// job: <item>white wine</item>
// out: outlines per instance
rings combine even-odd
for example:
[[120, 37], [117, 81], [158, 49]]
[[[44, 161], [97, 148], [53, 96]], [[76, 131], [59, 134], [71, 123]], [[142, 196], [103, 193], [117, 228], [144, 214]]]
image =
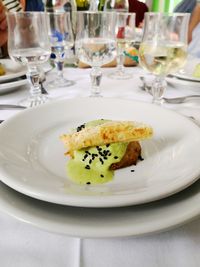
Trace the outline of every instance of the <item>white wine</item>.
[[16, 49], [10, 50], [10, 57], [16, 61], [25, 65], [29, 64], [30, 66], [31, 64], [36, 65], [41, 64], [47, 61], [50, 55], [50, 51], [46, 50], [42, 48], [29, 48], [25, 49]]
[[172, 42], [161, 44], [157, 44], [153, 42], [145, 42], [140, 45], [139, 53], [139, 57], [141, 66], [152, 73], [156, 75], [164, 76], [170, 74], [168, 73], [173, 73], [179, 70], [185, 63], [187, 55], [187, 48], [185, 44], [183, 43]]
[[85, 38], [87, 39], [83, 39], [76, 42], [76, 52], [79, 59], [81, 61], [92, 66], [100, 66], [108, 63], [112, 61], [116, 56], [116, 44], [115, 40], [104, 38], [93, 38], [89, 39]]

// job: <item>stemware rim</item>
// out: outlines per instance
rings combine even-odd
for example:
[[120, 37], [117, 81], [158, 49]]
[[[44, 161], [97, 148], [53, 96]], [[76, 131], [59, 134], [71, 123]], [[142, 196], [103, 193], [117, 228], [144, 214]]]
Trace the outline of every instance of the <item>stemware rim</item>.
[[116, 14], [118, 12], [104, 11], [97, 11], [83, 10], [79, 10], [75, 11], [72, 11], [72, 13], [77, 13], [92, 14], [114, 14], [112, 13]]
[[170, 16], [183, 16], [188, 15], [189, 17], [190, 13], [188, 12], [145, 12], [145, 15], [155, 15]]
[[8, 14], [6, 15], [16, 14], [20, 14], [18, 15], [23, 14], [38, 14], [45, 15], [46, 12], [42, 11], [10, 11], [6, 13]]

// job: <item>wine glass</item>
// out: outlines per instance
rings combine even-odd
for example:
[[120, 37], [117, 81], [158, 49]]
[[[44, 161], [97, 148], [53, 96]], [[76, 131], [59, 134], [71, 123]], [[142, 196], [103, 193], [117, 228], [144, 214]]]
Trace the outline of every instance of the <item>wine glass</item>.
[[111, 78], [118, 79], [128, 79], [132, 77], [132, 74], [129, 72], [127, 72], [124, 66], [125, 54], [125, 52], [127, 52], [132, 48], [134, 48], [135, 38], [136, 37], [135, 30], [135, 13], [121, 12], [117, 12], [116, 15], [116, 21], [115, 30], [117, 46], [117, 58], [116, 56], [117, 62], [117, 69], [107, 75]]
[[44, 13], [40, 12], [7, 12], [8, 30], [8, 51], [11, 58], [12, 59], [28, 67], [27, 78], [30, 84], [30, 97], [21, 101], [20, 104], [24, 106], [30, 107], [45, 103], [49, 98], [45, 95], [41, 94], [41, 88], [39, 83], [40, 79], [40, 74], [38, 70], [38, 66], [47, 61], [49, 58], [51, 50], [50, 45], [48, 38], [46, 23], [46, 18]]
[[101, 96], [100, 88], [100, 84], [102, 76], [101, 66], [110, 62], [116, 57], [116, 51], [115, 32], [116, 14], [113, 12], [93, 12], [87, 11], [83, 12], [79, 11], [81, 12], [77, 12], [77, 26], [75, 46], [75, 50], [78, 57], [80, 61], [89, 65], [93, 68], [90, 74], [92, 86], [91, 91], [91, 95], [96, 97]]
[[188, 26], [190, 15], [187, 13], [174, 13], [170, 14], [160, 13], [145, 13], [145, 20], [144, 31], [142, 41], [140, 46], [139, 53], [140, 65], [146, 70], [155, 75], [155, 79], [152, 84], [153, 103], [160, 104], [162, 103], [163, 94], [164, 94], [166, 87], [165, 77], [169, 74], [177, 71], [183, 67], [186, 61], [187, 53], [187, 48]]
[[104, 11], [111, 11], [124, 12], [128, 12], [129, 10], [129, 4], [128, 0], [106, 0], [104, 6]]
[[63, 74], [64, 62], [66, 57], [66, 53], [72, 48], [74, 44], [74, 40], [71, 21], [70, 16], [70, 12], [65, 12], [60, 11], [56, 12], [52, 12], [46, 13], [47, 18], [48, 32], [49, 37], [52, 51], [51, 58], [53, 58], [55, 64], [57, 69], [57, 76], [55, 80], [54, 81], [50, 81], [48, 85], [51, 87], [65, 87], [73, 85], [76, 82], [64, 78]]

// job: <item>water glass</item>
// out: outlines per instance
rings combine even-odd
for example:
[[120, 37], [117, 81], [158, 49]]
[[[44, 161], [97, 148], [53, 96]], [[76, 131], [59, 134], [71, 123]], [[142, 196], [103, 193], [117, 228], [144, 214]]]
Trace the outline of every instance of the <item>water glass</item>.
[[100, 86], [102, 75], [101, 66], [110, 62], [116, 57], [115, 27], [116, 19], [116, 14], [113, 12], [93, 12], [88, 11], [86, 12], [77, 12], [77, 24], [76, 35], [75, 48], [77, 56], [81, 62], [85, 63], [91, 66], [92, 70], [90, 74], [92, 87], [91, 88], [91, 95], [96, 97], [101, 96]]
[[21, 101], [20, 104], [28, 107], [32, 107], [46, 102], [48, 99], [47, 95], [41, 94], [40, 79], [40, 75], [38, 70], [38, 66], [42, 64], [48, 60], [51, 52], [51, 50], [47, 32], [46, 18], [44, 13], [40, 12], [7, 12], [8, 30], [8, 49], [9, 55], [11, 59], [20, 63], [27, 66], [28, 70], [27, 74], [27, 78], [30, 84], [30, 95], [28, 98]]

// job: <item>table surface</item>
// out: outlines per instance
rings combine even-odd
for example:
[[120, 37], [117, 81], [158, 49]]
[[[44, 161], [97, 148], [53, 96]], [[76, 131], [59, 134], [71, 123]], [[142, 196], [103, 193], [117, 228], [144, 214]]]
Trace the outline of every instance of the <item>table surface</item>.
[[[76, 267], [80, 266], [87, 267], [116, 267], [120, 266], [129, 267], [137, 267], [141, 266], [156, 267], [179, 267], [195, 267], [200, 266], [200, 219], [197, 219], [178, 228], [166, 232], [144, 237], [107, 239], [86, 239], [82, 240], [52, 233], [46, 232], [33, 226], [0, 212], [0, 266], [5, 267], [17, 266], [40, 267]], [[113, 69], [103, 69], [104, 75], [102, 81], [102, 93], [104, 97], [117, 97], [137, 100], [142, 101], [151, 102], [151, 96], [140, 89], [141, 83], [139, 77], [142, 75], [146, 75], [143, 70], [138, 67], [127, 68], [126, 70], [134, 74], [130, 80], [114, 80], [107, 77], [107, 73]], [[67, 88], [48, 88], [50, 97], [54, 99], [59, 98], [87, 97], [89, 95], [90, 85], [89, 75], [90, 69], [65, 68], [65, 77], [72, 80], [76, 81], [75, 85]], [[166, 108], [173, 109], [182, 114], [195, 117], [200, 123], [200, 100], [193, 100], [183, 104], [175, 105], [165, 104]], [[169, 84], [165, 96], [172, 97], [190, 94], [200, 94], [200, 87], [187, 85], [173, 86]], [[28, 86], [24, 86], [17, 90], [0, 96], [0, 103], [11, 103], [15, 104], [28, 95]], [[0, 111], [0, 119], [6, 119], [20, 111], [9, 110]], [[43, 85], [48, 87], [47, 83], [57, 77], [54, 70], [47, 74], [47, 82]]]

